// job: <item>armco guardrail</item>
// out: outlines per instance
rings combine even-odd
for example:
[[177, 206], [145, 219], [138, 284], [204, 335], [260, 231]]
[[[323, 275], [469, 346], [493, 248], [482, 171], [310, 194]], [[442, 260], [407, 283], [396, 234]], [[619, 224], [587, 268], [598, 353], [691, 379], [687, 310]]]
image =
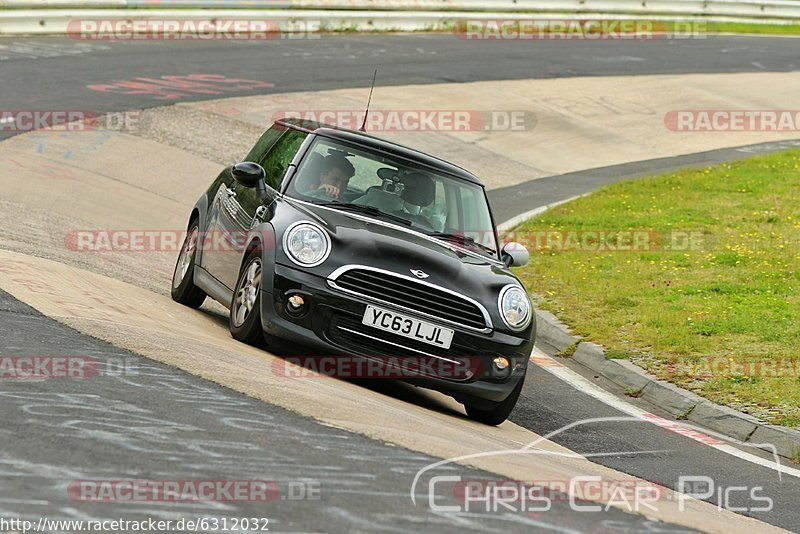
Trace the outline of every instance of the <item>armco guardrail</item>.
[[747, 17], [754, 18], [783, 18], [800, 19], [800, 1], [796, 0], [38, 0], [0, 0], [0, 7], [33, 9], [56, 8], [220, 8], [320, 9], [450, 11], [535, 12], [585, 13], [625, 13], [643, 15], [662, 14], [666, 15]]
[[759, 2], [747, 0], [458, 0], [287, 0], [280, 2], [272, 0], [80, 0], [44, 0], [34, 3], [29, 0], [0, 0], [0, 35], [41, 34], [64, 34], [75, 20], [156, 20], [160, 19], [209, 21], [247, 19], [267, 19], [282, 30], [294, 31], [298, 23], [316, 31], [426, 31], [448, 29], [458, 20], [577, 19], [680, 21], [741, 22], [778, 24], [800, 24], [800, 1], [774, 0]]

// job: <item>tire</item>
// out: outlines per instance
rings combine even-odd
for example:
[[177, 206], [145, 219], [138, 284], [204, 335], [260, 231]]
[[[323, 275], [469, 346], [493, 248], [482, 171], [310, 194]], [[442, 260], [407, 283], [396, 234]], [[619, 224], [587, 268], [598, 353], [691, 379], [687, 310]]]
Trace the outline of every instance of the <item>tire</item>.
[[205, 292], [194, 284], [193, 279], [197, 242], [199, 234], [199, 223], [195, 219], [190, 226], [178, 257], [173, 275], [171, 290], [171, 295], [173, 300], [189, 307], [194, 308], [198, 308], [204, 301], [207, 296]]
[[495, 426], [500, 424], [506, 420], [515, 406], [521, 393], [524, 382], [524, 376], [511, 393], [505, 400], [495, 403], [493, 407], [489, 409], [481, 409], [465, 405], [465, 407], [468, 417], [473, 420], [488, 425]]
[[247, 255], [240, 272], [230, 307], [229, 326], [232, 337], [237, 340], [255, 346], [263, 347], [265, 340], [260, 315], [261, 285], [263, 266], [263, 262], [259, 251], [255, 250]]

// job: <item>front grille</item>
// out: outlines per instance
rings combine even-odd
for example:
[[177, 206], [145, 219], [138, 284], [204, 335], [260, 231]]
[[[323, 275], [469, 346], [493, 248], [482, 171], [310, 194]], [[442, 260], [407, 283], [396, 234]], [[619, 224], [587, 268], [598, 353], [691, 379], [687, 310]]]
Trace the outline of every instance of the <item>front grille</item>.
[[354, 268], [342, 273], [334, 280], [336, 287], [395, 305], [455, 324], [479, 330], [486, 330], [488, 326], [486, 319], [479, 306], [469, 300], [444, 290], [385, 272]]

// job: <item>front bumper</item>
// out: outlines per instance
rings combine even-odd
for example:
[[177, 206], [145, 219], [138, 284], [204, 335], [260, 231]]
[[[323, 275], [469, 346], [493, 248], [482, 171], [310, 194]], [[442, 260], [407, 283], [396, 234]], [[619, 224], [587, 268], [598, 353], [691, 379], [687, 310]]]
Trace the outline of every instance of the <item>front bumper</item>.
[[[280, 264], [274, 264], [274, 272], [264, 280], [272, 283], [262, 284], [261, 315], [264, 332], [281, 352], [302, 357], [343, 356], [367, 359], [388, 371], [381, 376], [396, 378], [450, 395], [460, 402], [480, 408], [489, 407], [491, 403], [503, 401], [525, 375], [533, 342], [496, 331], [484, 334], [456, 327], [451, 348], [444, 350], [361, 324], [368, 300], [344, 293], [330, 287], [324, 278]], [[414, 376], [392, 372], [392, 367], [403, 358], [418, 361], [430, 361], [437, 365], [427, 366]], [[287, 311], [286, 301], [292, 294], [301, 294], [306, 303], [300, 316]], [[491, 364], [497, 356], [503, 356], [511, 362], [508, 369], [500, 371]]]

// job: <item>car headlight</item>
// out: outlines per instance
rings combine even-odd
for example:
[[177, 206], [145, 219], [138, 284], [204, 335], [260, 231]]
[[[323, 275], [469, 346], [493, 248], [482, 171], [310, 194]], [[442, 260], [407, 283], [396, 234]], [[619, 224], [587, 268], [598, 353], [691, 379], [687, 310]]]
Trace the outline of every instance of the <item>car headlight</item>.
[[321, 227], [311, 222], [298, 222], [289, 227], [284, 234], [283, 243], [285, 251], [290, 260], [303, 267], [312, 267], [323, 263], [327, 258], [331, 249], [329, 237]]
[[530, 301], [527, 294], [524, 289], [517, 285], [508, 285], [501, 290], [498, 302], [499, 311], [504, 321], [511, 329], [519, 331], [524, 329], [529, 325], [532, 313]]

